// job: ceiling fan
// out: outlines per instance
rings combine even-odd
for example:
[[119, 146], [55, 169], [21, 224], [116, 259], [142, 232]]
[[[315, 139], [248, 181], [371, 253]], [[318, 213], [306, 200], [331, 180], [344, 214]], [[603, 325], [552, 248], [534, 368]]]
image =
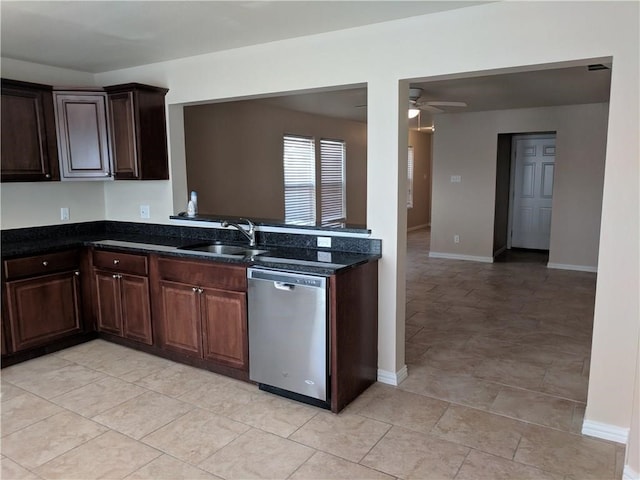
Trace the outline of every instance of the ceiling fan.
[[446, 111], [437, 107], [465, 107], [469, 106], [465, 102], [453, 101], [421, 101], [423, 89], [418, 87], [411, 87], [409, 90], [409, 118], [414, 118], [423, 110], [433, 113], [441, 113]]

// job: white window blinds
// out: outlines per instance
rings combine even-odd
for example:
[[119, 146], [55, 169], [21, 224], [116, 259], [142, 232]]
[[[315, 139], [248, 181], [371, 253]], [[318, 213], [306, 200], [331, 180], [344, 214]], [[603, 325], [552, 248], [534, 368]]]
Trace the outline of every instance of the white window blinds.
[[408, 181], [407, 186], [407, 207], [412, 209], [413, 205], [413, 188], [414, 166], [414, 151], [412, 146], [408, 146]]
[[302, 225], [312, 225], [316, 223], [316, 202], [315, 187], [316, 183], [315, 162], [315, 143], [313, 138], [288, 135], [284, 135], [284, 171], [285, 217], [286, 223]]
[[321, 185], [321, 221], [323, 225], [339, 224], [345, 221], [346, 214], [345, 197], [345, 166], [346, 150], [344, 141], [330, 140], [323, 139], [320, 141]]

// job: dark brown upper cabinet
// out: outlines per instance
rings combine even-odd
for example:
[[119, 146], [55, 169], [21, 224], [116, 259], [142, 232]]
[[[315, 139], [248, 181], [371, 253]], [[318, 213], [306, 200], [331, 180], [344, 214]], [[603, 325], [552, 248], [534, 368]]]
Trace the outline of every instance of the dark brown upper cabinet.
[[109, 140], [107, 126], [106, 95], [103, 91], [82, 90], [70, 91], [54, 91], [54, 96], [61, 180], [100, 180], [111, 179], [112, 175], [111, 150]]
[[59, 180], [59, 173], [56, 138], [54, 109], [51, 86], [5, 79], [1, 80], [1, 159], [1, 182], [26, 182]]
[[108, 96], [109, 122], [112, 145], [115, 180], [135, 179], [140, 180], [162, 180], [169, 179], [165, 107], [165, 97], [167, 89], [134, 83], [105, 87]]

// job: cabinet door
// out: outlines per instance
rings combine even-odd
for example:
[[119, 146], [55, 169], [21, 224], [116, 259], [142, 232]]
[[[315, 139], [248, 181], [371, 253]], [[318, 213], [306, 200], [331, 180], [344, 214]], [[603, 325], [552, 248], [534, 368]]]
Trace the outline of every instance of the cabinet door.
[[201, 301], [203, 328], [203, 340], [204, 358], [237, 368], [244, 369], [248, 367], [247, 318], [246, 294], [241, 292], [235, 292], [204, 288], [201, 294]]
[[52, 93], [34, 88], [24, 88], [8, 85], [3, 80], [1, 106], [1, 181], [45, 181], [59, 178], [57, 166], [57, 162]]
[[128, 275], [122, 275], [120, 279], [121, 299], [122, 309], [123, 329], [124, 337], [151, 345], [152, 343], [152, 332], [150, 308], [149, 286], [147, 277]]
[[137, 151], [137, 142], [134, 107], [133, 92], [123, 92], [125, 93], [110, 94], [108, 98], [110, 118], [110, 123], [114, 162], [114, 171], [116, 179], [135, 179], [139, 178]]
[[160, 281], [161, 310], [160, 315], [161, 341], [163, 346], [168, 349], [193, 356], [202, 357], [200, 309], [199, 305], [200, 297], [195, 287], [177, 282]]
[[122, 336], [123, 332], [123, 325], [121, 311], [120, 286], [117, 274], [109, 272], [95, 271], [96, 299], [96, 306], [97, 328], [101, 331], [117, 335]]
[[54, 93], [56, 112], [59, 154], [62, 180], [76, 179], [87, 180], [94, 179], [103, 180], [111, 176], [111, 167], [110, 148], [107, 133], [106, 94], [102, 93], [80, 94], [68, 93]]
[[81, 332], [79, 309], [79, 278], [74, 271], [67, 272], [22, 280], [7, 282], [8, 306], [12, 348], [14, 352], [37, 346], [43, 345], [55, 339], [74, 333]]
[[105, 86], [109, 101], [110, 132], [112, 137], [114, 172], [116, 179], [156, 180], [169, 179], [165, 107], [165, 97], [167, 89], [135, 83]]

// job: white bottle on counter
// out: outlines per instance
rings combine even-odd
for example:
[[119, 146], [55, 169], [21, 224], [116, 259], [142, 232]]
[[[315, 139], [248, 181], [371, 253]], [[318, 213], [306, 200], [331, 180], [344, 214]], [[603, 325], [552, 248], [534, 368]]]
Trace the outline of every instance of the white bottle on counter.
[[193, 202], [194, 208], [194, 215], [197, 215], [198, 211], [198, 204], [197, 195], [196, 191], [191, 191], [190, 196], [190, 201]]
[[190, 194], [190, 198], [187, 205], [187, 216], [190, 217], [195, 217], [197, 214], [197, 194], [194, 190]]

